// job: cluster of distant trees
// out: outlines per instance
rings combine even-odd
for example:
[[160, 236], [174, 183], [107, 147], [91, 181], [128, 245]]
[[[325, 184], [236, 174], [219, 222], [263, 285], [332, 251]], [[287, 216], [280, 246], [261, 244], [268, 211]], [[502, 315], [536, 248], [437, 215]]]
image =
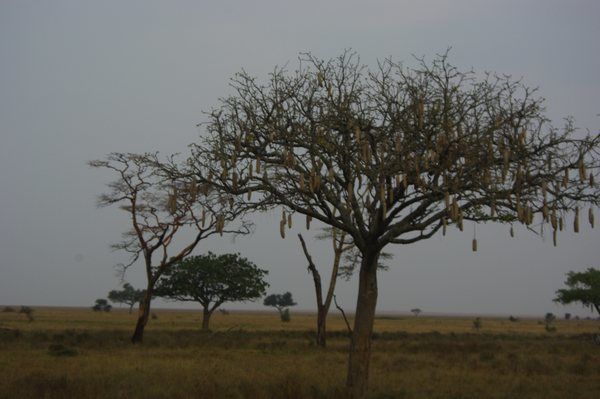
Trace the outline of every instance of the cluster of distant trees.
[[[157, 283], [152, 296], [178, 301], [188, 301], [200, 303], [203, 309], [202, 330], [208, 330], [211, 315], [225, 302], [252, 301], [264, 296], [269, 285], [264, 279], [268, 272], [259, 268], [253, 263], [237, 254], [214, 255], [211, 251], [204, 255], [190, 256], [176, 263], [166, 271]], [[108, 298], [111, 302], [128, 305], [130, 314], [135, 305], [143, 301], [145, 294], [145, 290], [135, 289], [130, 283], [125, 283], [121, 290], [113, 290], [109, 292]], [[274, 307], [279, 311], [282, 321], [290, 321], [289, 307], [296, 305], [290, 292], [282, 294], [271, 294], [265, 298], [264, 305]], [[101, 312], [107, 312], [111, 311], [111, 306], [106, 299], [97, 299], [92, 309]]]

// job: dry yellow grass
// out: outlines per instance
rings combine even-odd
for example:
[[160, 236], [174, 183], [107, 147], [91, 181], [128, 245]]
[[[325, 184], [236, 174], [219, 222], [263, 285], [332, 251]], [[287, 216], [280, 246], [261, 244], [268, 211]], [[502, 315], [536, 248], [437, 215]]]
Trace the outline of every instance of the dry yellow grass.
[[[348, 343], [342, 318], [332, 314], [329, 320], [330, 335], [326, 350], [314, 346], [314, 315], [293, 313], [291, 323], [281, 323], [276, 313], [233, 313], [229, 315], [215, 314], [210, 335], [200, 333], [200, 312], [157, 310], [158, 319], [150, 321], [143, 346], [132, 346], [128, 341], [136, 317], [119, 310], [107, 314], [95, 313], [87, 309], [36, 308], [33, 323], [17, 313], [0, 313], [0, 398], [7, 398], [267, 398], [342, 398]], [[515, 322], [497, 318], [483, 318], [483, 328], [478, 334], [473, 331], [471, 318], [406, 316], [377, 318], [375, 328], [370, 397], [384, 398], [600, 398], [600, 347], [593, 342], [591, 335], [600, 332], [599, 322], [586, 320], [556, 321], [557, 332], [548, 334], [538, 320], [528, 319]]]

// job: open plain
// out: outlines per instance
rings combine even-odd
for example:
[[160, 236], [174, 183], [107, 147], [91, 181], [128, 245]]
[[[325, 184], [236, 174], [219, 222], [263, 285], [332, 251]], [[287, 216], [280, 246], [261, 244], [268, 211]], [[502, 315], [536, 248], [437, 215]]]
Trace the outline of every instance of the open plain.
[[[290, 323], [282, 323], [275, 312], [232, 312], [228, 315], [215, 314], [211, 323], [212, 333], [202, 333], [199, 329], [201, 313], [190, 311], [156, 310], [148, 326], [143, 345], [132, 345], [129, 340], [136, 316], [118, 308], [107, 314], [80, 308], [35, 308], [33, 322], [17, 312], [0, 312], [0, 398], [343, 398], [348, 346], [347, 332], [342, 317], [333, 313], [328, 320], [328, 345], [324, 350], [314, 344], [315, 315], [294, 312]], [[422, 316], [379, 316], [375, 324], [369, 398], [600, 398], [600, 345], [594, 342], [594, 336], [600, 332], [600, 322], [593, 320], [559, 320], [554, 323], [556, 331], [548, 332], [540, 319], [483, 318], [480, 331], [473, 330], [473, 317], [432, 317]]]

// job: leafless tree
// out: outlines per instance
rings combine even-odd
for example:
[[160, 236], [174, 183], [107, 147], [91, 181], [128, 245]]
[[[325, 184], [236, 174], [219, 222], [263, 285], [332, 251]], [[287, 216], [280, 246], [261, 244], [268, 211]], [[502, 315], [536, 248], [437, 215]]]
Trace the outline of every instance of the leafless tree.
[[[308, 223], [315, 219], [348, 234], [360, 252], [359, 287], [346, 383], [351, 397], [364, 397], [367, 386], [372, 333], [377, 299], [377, 266], [381, 251], [389, 244], [410, 244], [427, 239], [452, 223], [462, 229], [464, 221], [521, 224], [531, 229], [535, 223], [551, 223], [555, 241], [568, 213], [574, 213], [577, 221], [583, 205], [598, 206], [600, 196], [594, 182], [598, 172], [599, 135], [579, 135], [570, 119], [561, 129], [553, 127], [544, 115], [543, 100], [536, 95], [536, 91], [509, 77], [487, 74], [480, 78], [473, 72], [462, 72], [448, 63], [445, 53], [428, 62], [419, 59], [415, 68], [408, 68], [389, 59], [380, 62], [373, 72], [363, 66], [356, 55], [348, 51], [333, 60], [321, 60], [309, 54], [303, 55], [295, 73], [277, 67], [264, 84], [244, 71], [234, 76], [231, 83], [235, 92], [208, 114], [207, 137], [192, 148], [195, 164], [207, 171], [199, 179], [244, 200], [246, 204], [259, 210], [279, 206], [286, 212], [305, 215]], [[285, 217], [279, 224], [280, 234], [285, 237]], [[475, 237], [471, 246], [477, 250]]]
[[[354, 272], [361, 262], [361, 253], [354, 244], [352, 238], [347, 232], [338, 230], [332, 227], [325, 227], [321, 233], [315, 237], [320, 240], [331, 240], [333, 252], [333, 257], [332, 266], [328, 288], [323, 298], [323, 293], [321, 276], [309, 252], [305, 241], [302, 235], [298, 234], [302, 247], [303, 251], [308, 263], [308, 269], [312, 276], [315, 287], [317, 307], [317, 333], [316, 342], [318, 346], [326, 347], [326, 321], [332, 300], [335, 296], [335, 289], [338, 278], [350, 279]], [[385, 252], [381, 252], [380, 255], [379, 269], [386, 269], [389, 267], [380, 261], [391, 258], [391, 255]]]
[[299, 239], [301, 243], [303, 251], [308, 263], [308, 269], [312, 276], [315, 287], [317, 307], [317, 331], [316, 342], [318, 346], [326, 347], [326, 321], [329, 309], [334, 295], [343, 253], [355, 248], [350, 237], [345, 231], [339, 231], [334, 228], [328, 228], [325, 232], [317, 237], [320, 239], [331, 239], [334, 254], [331, 273], [328, 288], [323, 299], [323, 293], [321, 276], [309, 252], [303, 236], [298, 234]]
[[104, 159], [88, 162], [91, 167], [108, 169], [116, 176], [115, 180], [108, 184], [109, 191], [98, 198], [98, 206], [119, 205], [121, 209], [127, 212], [131, 221], [131, 229], [123, 233], [123, 240], [113, 245], [113, 249], [127, 251], [131, 256], [128, 263], [120, 265], [120, 271], [123, 275], [141, 256], [145, 267], [147, 283], [144, 296], [140, 304], [138, 318], [132, 339], [132, 343], [142, 343], [144, 330], [150, 315], [150, 306], [156, 282], [172, 265], [190, 254], [200, 241], [212, 235], [225, 233], [246, 234], [250, 232], [251, 225], [242, 221], [240, 226], [230, 229], [225, 227], [243, 212], [243, 206], [230, 195], [219, 193], [211, 186], [199, 183], [190, 172], [178, 165], [172, 156], [162, 162], [156, 154], [111, 153]]

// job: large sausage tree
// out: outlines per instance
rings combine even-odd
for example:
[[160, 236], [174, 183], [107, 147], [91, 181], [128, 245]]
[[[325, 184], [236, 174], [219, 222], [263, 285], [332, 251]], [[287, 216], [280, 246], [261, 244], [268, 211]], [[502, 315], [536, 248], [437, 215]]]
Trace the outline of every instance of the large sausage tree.
[[215, 234], [248, 234], [252, 226], [243, 220], [238, 226], [230, 228], [231, 222], [244, 213], [245, 206], [230, 195], [216, 190], [211, 186], [199, 183], [186, 169], [186, 165], [178, 165], [173, 157], [162, 160], [155, 154], [110, 153], [104, 160], [89, 161], [90, 167], [108, 169], [116, 178], [108, 185], [109, 191], [99, 196], [98, 201], [99, 206], [119, 205], [128, 215], [132, 227], [123, 234], [123, 240], [113, 245], [113, 249], [127, 251], [131, 256], [128, 262], [119, 266], [122, 275], [141, 258], [144, 265], [146, 277], [146, 288], [140, 303], [136, 326], [131, 339], [132, 343], [142, 343], [145, 327], [149, 319], [151, 302], [157, 281], [175, 264], [191, 253], [201, 241]]
[[549, 224], [555, 240], [567, 216], [575, 218], [575, 232], [579, 230], [579, 215], [586, 206], [598, 206], [600, 196], [594, 182], [598, 172], [599, 136], [580, 135], [569, 120], [562, 128], [554, 128], [544, 115], [543, 100], [536, 96], [536, 91], [509, 77], [460, 71], [448, 63], [446, 55], [436, 57], [431, 63], [419, 59], [416, 67], [408, 68], [389, 59], [379, 63], [374, 71], [364, 67], [354, 53], [346, 52], [333, 60], [321, 60], [309, 54], [301, 57], [298, 69], [292, 72], [277, 68], [264, 83], [243, 71], [235, 75], [231, 83], [234, 92], [209, 113], [204, 139], [193, 147], [195, 165], [201, 180], [242, 199], [249, 206], [260, 210], [283, 207], [279, 231], [283, 237], [292, 213], [305, 215], [307, 225], [316, 220], [349, 234], [360, 253], [358, 295], [350, 349], [346, 386], [351, 397], [364, 397], [367, 386], [372, 333], [377, 299], [377, 264], [383, 249], [391, 244], [408, 245], [429, 238], [453, 224], [462, 229], [464, 221], [521, 224], [530, 228], [537, 224]]

